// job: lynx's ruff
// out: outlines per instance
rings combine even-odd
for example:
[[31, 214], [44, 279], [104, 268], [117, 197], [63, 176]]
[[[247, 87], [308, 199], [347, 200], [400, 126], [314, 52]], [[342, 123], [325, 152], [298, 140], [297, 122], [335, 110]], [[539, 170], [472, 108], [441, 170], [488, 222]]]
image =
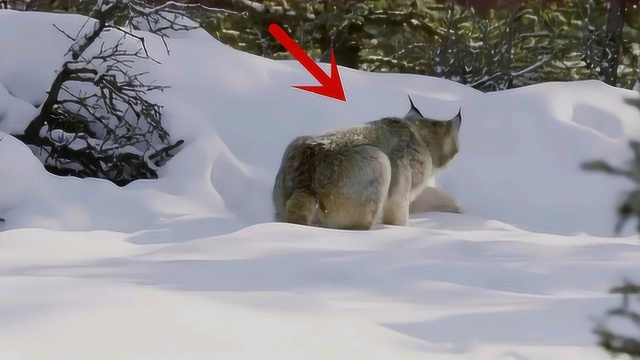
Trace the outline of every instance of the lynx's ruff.
[[[447, 121], [429, 119], [424, 117], [410, 99], [411, 108], [404, 118], [387, 117], [358, 126], [338, 130], [317, 136], [301, 136], [293, 140], [285, 150], [273, 190], [273, 198], [276, 214], [276, 221], [341, 229], [368, 230], [380, 219], [384, 224], [407, 226], [409, 218], [410, 205], [427, 187], [427, 183], [436, 170], [444, 168], [458, 152], [458, 134], [462, 119], [460, 110], [455, 117]], [[445, 204], [450, 208], [455, 205]]]

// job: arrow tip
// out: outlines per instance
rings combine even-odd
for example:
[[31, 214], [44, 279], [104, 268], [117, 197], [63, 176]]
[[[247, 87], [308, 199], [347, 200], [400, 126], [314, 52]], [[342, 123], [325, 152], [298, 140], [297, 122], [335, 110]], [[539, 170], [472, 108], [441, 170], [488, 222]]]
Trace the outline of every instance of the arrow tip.
[[336, 99], [346, 102], [346, 96], [344, 91], [343, 86], [335, 59], [333, 49], [330, 50], [331, 60], [331, 81], [333, 84], [334, 89], [333, 90]]
[[335, 59], [333, 49], [330, 50], [331, 58], [331, 77], [324, 77], [319, 79], [321, 85], [317, 86], [292, 86], [295, 88], [325, 96], [341, 101], [346, 102], [346, 97]]

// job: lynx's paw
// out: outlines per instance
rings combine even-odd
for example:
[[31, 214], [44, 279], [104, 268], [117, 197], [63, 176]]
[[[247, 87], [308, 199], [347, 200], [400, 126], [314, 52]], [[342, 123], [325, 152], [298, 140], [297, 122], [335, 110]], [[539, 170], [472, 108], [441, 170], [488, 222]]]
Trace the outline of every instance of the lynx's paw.
[[410, 204], [410, 213], [438, 212], [457, 213], [461, 214], [463, 211], [462, 207], [450, 196], [433, 187], [428, 187]]
[[441, 212], [462, 214], [464, 212], [463, 211], [462, 207], [457, 204], [446, 204], [439, 208], [437, 207], [429, 211]]

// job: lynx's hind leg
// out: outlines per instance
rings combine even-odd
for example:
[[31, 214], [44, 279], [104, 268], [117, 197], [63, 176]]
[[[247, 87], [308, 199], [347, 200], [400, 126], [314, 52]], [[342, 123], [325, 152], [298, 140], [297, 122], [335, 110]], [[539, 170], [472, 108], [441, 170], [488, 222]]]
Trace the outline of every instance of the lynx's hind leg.
[[318, 206], [318, 202], [316, 198], [309, 194], [303, 191], [294, 191], [291, 197], [287, 200], [284, 211], [281, 215], [282, 221], [302, 225], [311, 225]]
[[391, 169], [388, 157], [376, 147], [371, 145], [360, 145], [343, 149], [341, 153], [337, 153], [333, 160], [324, 164], [322, 168], [317, 169], [316, 187], [319, 195], [319, 208], [316, 214], [320, 226], [339, 229], [368, 230], [372, 228], [375, 222], [379, 220], [391, 179]]
[[342, 196], [338, 205], [337, 202], [331, 202], [320, 208], [317, 215], [319, 226], [337, 229], [360, 230], [370, 230], [375, 223], [380, 206], [373, 202], [365, 202], [354, 199], [349, 199], [345, 196]]
[[307, 146], [306, 142], [313, 138], [310, 136], [299, 136], [292, 141], [286, 148], [282, 157], [281, 164], [275, 179], [272, 191], [272, 200], [274, 208], [274, 220], [280, 222], [285, 221], [286, 215], [285, 215], [287, 203], [292, 196], [294, 191], [300, 186], [301, 177], [310, 176], [310, 174], [305, 174], [303, 169], [300, 168], [300, 164], [304, 161], [309, 161], [304, 159], [306, 154], [305, 149]]

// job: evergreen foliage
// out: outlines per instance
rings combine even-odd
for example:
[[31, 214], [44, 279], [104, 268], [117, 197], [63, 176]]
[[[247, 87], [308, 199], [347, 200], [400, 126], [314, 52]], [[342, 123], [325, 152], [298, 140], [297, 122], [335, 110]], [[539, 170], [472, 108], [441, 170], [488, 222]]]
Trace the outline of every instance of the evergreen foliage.
[[[240, 50], [275, 59], [290, 58], [289, 54], [269, 34], [268, 25], [274, 22], [279, 24], [313, 57], [321, 61], [329, 62], [329, 49], [333, 47], [338, 65], [369, 71], [412, 73], [450, 79], [484, 91], [502, 90], [547, 81], [563, 81], [597, 79], [614, 86], [632, 88], [637, 79], [640, 50], [640, 10], [636, 1], [625, 0], [625, 11], [613, 13], [605, 0], [515, 1], [482, 14], [477, 13], [472, 7], [430, 0], [422, 1], [408, 0], [357, 1], [311, 0], [298, 1], [266, 0], [261, 2], [233, 0], [226, 10], [199, 15], [204, 28], [221, 41]], [[616, 21], [620, 21], [621, 27], [615, 27]]]
[[[479, 13], [465, 1], [435, 0], [212, 0], [184, 0], [173, 2], [155, 0], [148, 3], [189, 5], [193, 15], [205, 29], [222, 42], [242, 51], [275, 59], [291, 59], [290, 54], [269, 34], [268, 25], [277, 23], [287, 31], [308, 54], [320, 61], [329, 62], [329, 49], [333, 48], [338, 65], [369, 71], [412, 73], [450, 79], [484, 91], [503, 90], [548, 81], [565, 81], [597, 79], [613, 86], [632, 88], [637, 81], [640, 56], [640, 0], [500, 0], [493, 9]], [[61, 10], [88, 14], [87, 2], [79, 0], [59, 0], [54, 2]], [[51, 7], [45, 0], [11, 0], [27, 2], [28, 8]]]
[[[610, 293], [619, 294], [623, 297], [621, 305], [607, 311], [604, 318], [598, 321], [594, 333], [598, 336], [600, 346], [613, 355], [625, 354], [634, 359], [640, 359], [640, 286], [626, 279], [622, 285], [611, 288]], [[637, 189], [630, 191], [624, 201], [618, 207], [619, 221], [616, 225], [615, 229], [618, 234], [627, 221], [634, 217], [638, 219], [638, 233], [640, 233], [640, 142], [631, 140], [630, 145], [634, 158], [630, 163], [627, 169], [623, 169], [612, 166], [606, 162], [600, 160], [584, 163], [581, 168], [592, 171], [598, 171], [627, 178], [637, 184]], [[640, 109], [640, 101], [631, 98], [628, 102]], [[619, 331], [623, 328], [627, 331]], [[630, 334], [629, 329], [632, 329]]]

